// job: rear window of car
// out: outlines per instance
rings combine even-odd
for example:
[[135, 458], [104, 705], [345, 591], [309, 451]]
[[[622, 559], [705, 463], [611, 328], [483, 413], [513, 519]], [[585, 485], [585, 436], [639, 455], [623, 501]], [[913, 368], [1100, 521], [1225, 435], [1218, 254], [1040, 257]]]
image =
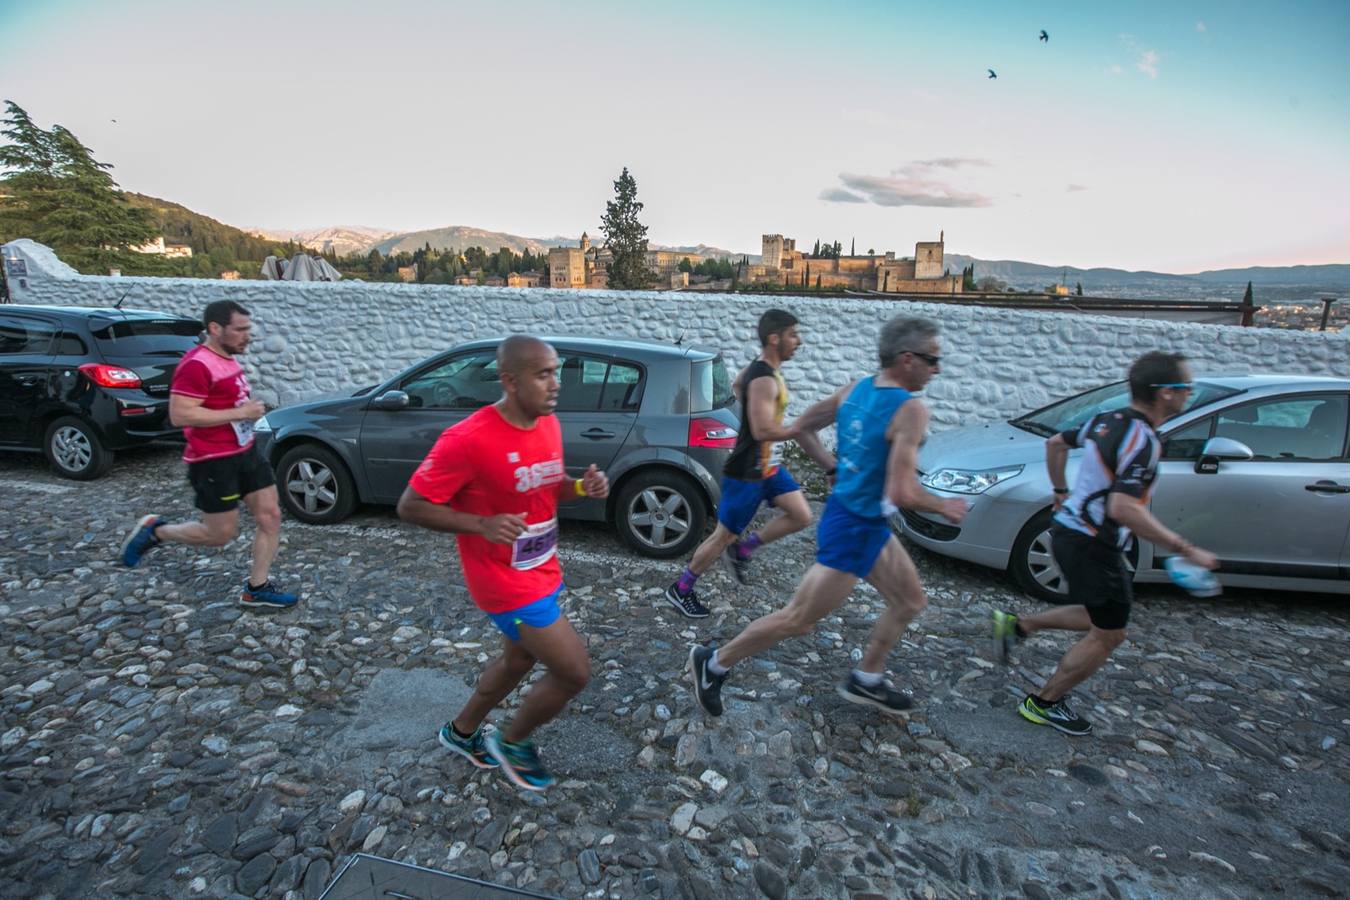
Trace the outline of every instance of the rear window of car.
[[149, 356], [166, 355], [181, 356], [197, 344], [202, 327], [198, 321], [185, 319], [135, 319], [112, 322], [94, 329], [92, 333], [100, 349], [107, 354], [122, 356]]
[[734, 401], [730, 376], [723, 358], [720, 354], [711, 360], [696, 361], [692, 364], [691, 381], [691, 413], [702, 413], [732, 405]]

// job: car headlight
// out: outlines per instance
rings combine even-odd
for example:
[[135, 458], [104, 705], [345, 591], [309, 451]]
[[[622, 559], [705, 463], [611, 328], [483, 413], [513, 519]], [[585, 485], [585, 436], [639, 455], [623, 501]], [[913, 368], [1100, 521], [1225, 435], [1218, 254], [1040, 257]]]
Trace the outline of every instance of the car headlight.
[[253, 430], [255, 433], [260, 432], [272, 432], [272, 426], [268, 421], [266, 415], [254, 421]]
[[927, 487], [942, 491], [969, 494], [980, 494], [997, 484], [1007, 480], [1021, 473], [1024, 467], [1020, 465], [981, 470], [969, 470], [942, 468], [925, 475], [919, 480]]

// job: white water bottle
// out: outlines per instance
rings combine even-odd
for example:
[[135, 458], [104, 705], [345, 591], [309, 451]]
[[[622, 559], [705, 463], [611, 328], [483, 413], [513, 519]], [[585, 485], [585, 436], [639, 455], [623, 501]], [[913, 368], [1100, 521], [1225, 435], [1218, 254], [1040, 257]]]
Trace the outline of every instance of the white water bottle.
[[1215, 597], [1222, 593], [1222, 586], [1217, 577], [1210, 571], [1193, 563], [1181, 556], [1170, 556], [1164, 562], [1164, 566], [1173, 583], [1182, 588], [1195, 597]]

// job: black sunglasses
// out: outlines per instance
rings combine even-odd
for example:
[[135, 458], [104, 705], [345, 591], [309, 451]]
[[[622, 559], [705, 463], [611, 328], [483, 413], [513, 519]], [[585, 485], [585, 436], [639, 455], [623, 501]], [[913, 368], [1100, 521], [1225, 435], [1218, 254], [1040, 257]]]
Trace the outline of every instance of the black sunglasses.
[[911, 350], [902, 351], [910, 354], [922, 360], [930, 366], [935, 368], [940, 365], [941, 359], [940, 355], [933, 355]]

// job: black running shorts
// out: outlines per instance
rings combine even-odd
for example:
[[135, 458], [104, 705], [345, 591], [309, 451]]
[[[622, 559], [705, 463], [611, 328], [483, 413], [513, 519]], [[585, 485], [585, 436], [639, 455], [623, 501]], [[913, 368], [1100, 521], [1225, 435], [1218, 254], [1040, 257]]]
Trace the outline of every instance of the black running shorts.
[[1105, 630], [1123, 630], [1128, 622], [1132, 600], [1132, 575], [1121, 552], [1088, 535], [1057, 525], [1052, 528], [1052, 548], [1055, 559], [1067, 582], [1070, 603], [1086, 606], [1092, 625]]
[[244, 496], [276, 484], [270, 465], [263, 459], [253, 445], [242, 452], [229, 456], [188, 464], [188, 479], [195, 491], [195, 506], [204, 513], [220, 513], [236, 509]]

